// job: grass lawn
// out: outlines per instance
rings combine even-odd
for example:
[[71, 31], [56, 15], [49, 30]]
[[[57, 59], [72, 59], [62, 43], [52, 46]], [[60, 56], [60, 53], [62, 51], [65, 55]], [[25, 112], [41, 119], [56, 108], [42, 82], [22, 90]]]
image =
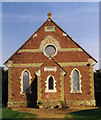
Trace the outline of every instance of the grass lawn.
[[36, 118], [38, 116], [35, 114], [27, 113], [16, 111], [12, 111], [11, 108], [2, 108], [2, 118]]
[[[95, 109], [83, 110], [75, 112], [69, 113], [67, 113], [65, 117], [68, 118], [84, 118], [86, 119], [84, 120], [88, 120], [85, 118], [88, 118], [88, 119], [91, 118], [101, 118], [101, 108], [97, 108]], [[101, 119], [100, 119], [100, 120], [101, 120]]]

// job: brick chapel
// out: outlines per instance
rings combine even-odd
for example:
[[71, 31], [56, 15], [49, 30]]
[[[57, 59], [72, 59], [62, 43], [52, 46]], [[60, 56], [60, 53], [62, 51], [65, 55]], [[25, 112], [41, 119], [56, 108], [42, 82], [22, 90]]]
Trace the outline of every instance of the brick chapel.
[[5, 64], [8, 68], [8, 107], [29, 107], [27, 106], [34, 107], [37, 103], [37, 102], [41, 100], [42, 101], [44, 106], [55, 106], [61, 101], [65, 102], [65, 106], [95, 106], [96, 104], [94, 93], [94, 88], [93, 67], [97, 61], [78, 44], [63, 30], [51, 19], [51, 13], [48, 13], [48, 18], [44, 24], [22, 45], [5, 63]]

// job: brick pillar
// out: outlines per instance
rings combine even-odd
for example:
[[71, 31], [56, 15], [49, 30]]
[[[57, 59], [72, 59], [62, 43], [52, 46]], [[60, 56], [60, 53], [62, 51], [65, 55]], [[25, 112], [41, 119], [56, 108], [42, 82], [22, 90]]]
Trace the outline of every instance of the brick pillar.
[[60, 86], [61, 93], [60, 94], [61, 96], [61, 100], [64, 101], [64, 75], [67, 73], [62, 70], [60, 72], [60, 77], [61, 83], [60, 81], [61, 88]]
[[8, 69], [8, 107], [10, 107], [12, 103], [12, 68], [10, 66]]
[[94, 78], [93, 65], [91, 65], [90, 68], [90, 85], [91, 89], [90, 87], [91, 95], [91, 100], [93, 105], [96, 106], [95, 96], [94, 87]]
[[37, 87], [38, 85], [37, 89], [37, 93], [38, 97], [37, 100], [39, 101], [41, 98], [41, 89], [42, 91], [41, 84], [41, 73], [39, 69], [36, 73], [38, 79], [37, 80]]

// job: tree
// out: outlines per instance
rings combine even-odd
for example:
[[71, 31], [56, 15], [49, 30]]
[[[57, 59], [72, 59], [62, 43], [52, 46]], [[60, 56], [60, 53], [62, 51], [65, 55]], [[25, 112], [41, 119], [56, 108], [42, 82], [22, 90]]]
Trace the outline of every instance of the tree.
[[101, 106], [101, 69], [97, 70], [94, 72], [94, 79], [95, 85], [94, 83], [95, 89], [95, 96], [96, 104], [97, 106]]
[[2, 104], [3, 106], [7, 106], [8, 96], [8, 70], [5, 70], [2, 66], [1, 70], [2, 68]]
[[94, 72], [94, 82], [95, 90], [101, 90], [101, 69], [97, 70]]

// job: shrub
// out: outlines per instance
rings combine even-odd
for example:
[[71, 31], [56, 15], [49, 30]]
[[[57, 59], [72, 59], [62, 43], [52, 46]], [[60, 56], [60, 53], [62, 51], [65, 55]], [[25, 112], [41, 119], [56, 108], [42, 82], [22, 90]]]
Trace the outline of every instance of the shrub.
[[38, 104], [41, 105], [42, 105], [42, 100], [39, 100]]
[[60, 105], [64, 106], [62, 105], [64, 105], [64, 101], [60, 101]]

